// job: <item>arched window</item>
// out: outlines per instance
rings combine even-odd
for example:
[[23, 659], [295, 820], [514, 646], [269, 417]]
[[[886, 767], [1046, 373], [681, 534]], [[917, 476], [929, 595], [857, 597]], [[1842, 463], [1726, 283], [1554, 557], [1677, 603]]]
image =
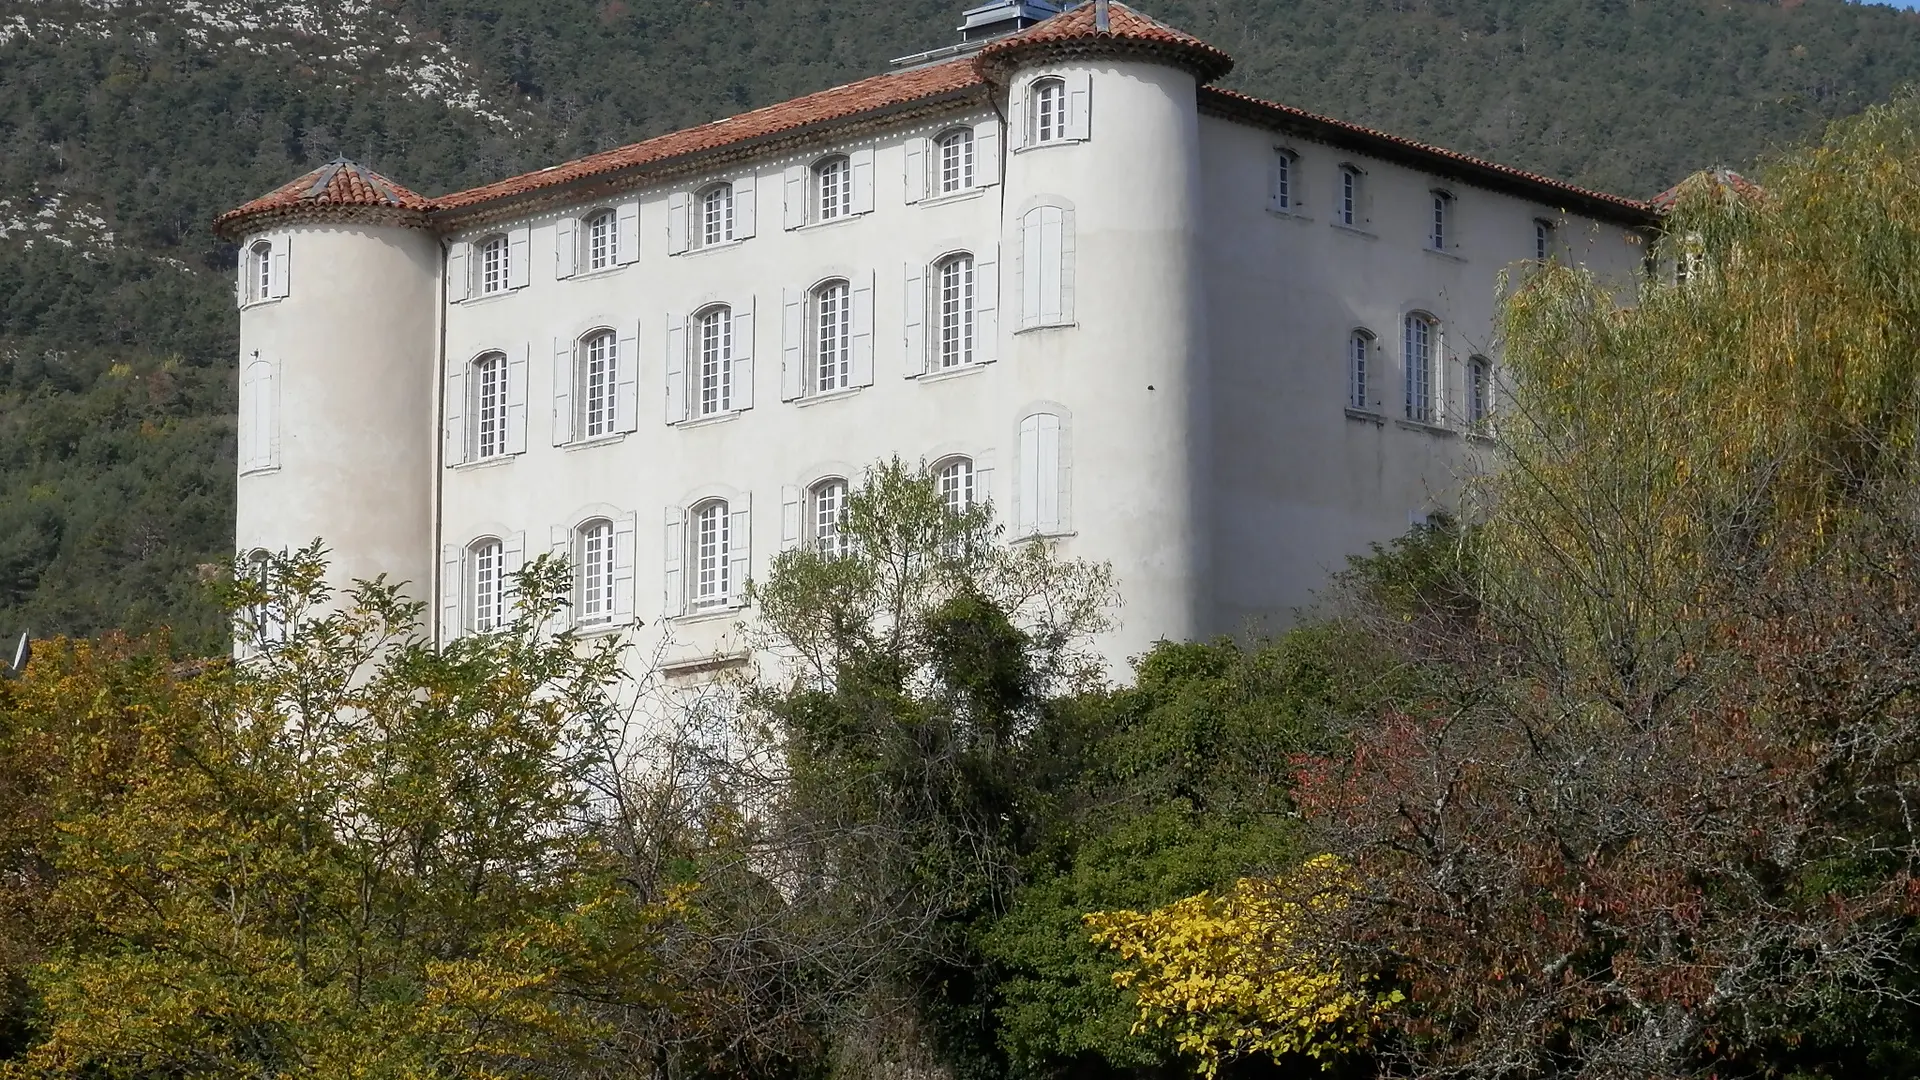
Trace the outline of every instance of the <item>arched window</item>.
[[1436, 370], [1439, 330], [1438, 321], [1422, 311], [1406, 315], [1404, 327], [1405, 407], [1407, 419], [1428, 423], [1434, 422], [1436, 414]]
[[606, 269], [615, 265], [616, 253], [617, 220], [615, 211], [607, 210], [591, 214], [585, 224], [585, 257], [586, 267], [589, 272]]
[[974, 260], [970, 254], [960, 253], [943, 258], [936, 266], [938, 314], [937, 367], [942, 370], [956, 368], [973, 362], [975, 321]]
[[1029, 88], [1029, 100], [1031, 119], [1031, 144], [1040, 145], [1064, 140], [1067, 136], [1067, 88], [1064, 79], [1050, 77], [1035, 80]]
[[730, 566], [731, 544], [728, 504], [722, 500], [710, 500], [693, 508], [689, 556], [694, 568], [689, 606], [696, 611], [726, 606], [731, 596]]
[[1467, 409], [1469, 423], [1476, 427], [1482, 426], [1491, 418], [1493, 406], [1492, 362], [1485, 357], [1475, 356], [1468, 361], [1468, 392]]
[[836, 155], [817, 162], [813, 169], [816, 221], [838, 220], [853, 213], [853, 193], [849, 158], [844, 155]]
[[483, 459], [505, 454], [507, 444], [507, 360], [504, 354], [495, 352], [481, 355], [471, 363], [467, 380], [469, 387], [469, 436], [470, 460]]
[[576, 428], [580, 438], [590, 439], [610, 435], [615, 429], [614, 387], [617, 358], [617, 339], [613, 330], [599, 330], [590, 333], [580, 341], [576, 357], [575, 385], [578, 389]]
[[492, 295], [506, 291], [509, 286], [509, 243], [506, 235], [495, 235], [482, 240], [476, 245], [478, 252], [478, 282], [480, 295]]
[[700, 197], [701, 217], [700, 246], [709, 246], [730, 242], [735, 236], [734, 192], [731, 183], [721, 183], [708, 188]]
[[1297, 206], [1296, 175], [1299, 158], [1292, 150], [1277, 147], [1274, 152], [1270, 189], [1270, 205], [1273, 210], [1290, 213]]
[[249, 251], [247, 279], [249, 283], [248, 300], [257, 301], [268, 299], [273, 294], [272, 265], [272, 246], [270, 242], [262, 241], [255, 244]]
[[1535, 261], [1544, 263], [1551, 257], [1554, 237], [1554, 224], [1546, 219], [1534, 219], [1533, 257]]
[[974, 477], [974, 465], [972, 459], [962, 456], [940, 460], [934, 469], [938, 493], [945, 507], [956, 514], [963, 514], [975, 504]]
[[696, 317], [698, 358], [699, 358], [696, 414], [701, 417], [718, 415], [730, 411], [732, 402], [733, 324], [731, 309], [722, 305], [706, 309]]
[[269, 595], [262, 602], [249, 606], [244, 615], [244, 632], [248, 639], [242, 651], [259, 651], [270, 645], [282, 644], [288, 639], [283, 598], [275, 593], [276, 585], [271, 571], [272, 555], [265, 549], [255, 549], [246, 556], [244, 571], [252, 584], [267, 591]]
[[836, 557], [847, 553], [848, 541], [842, 530], [849, 488], [845, 479], [833, 478], [818, 482], [809, 490], [809, 524], [816, 551], [823, 556]]
[[813, 383], [814, 392], [821, 393], [843, 389], [851, 385], [851, 297], [849, 283], [843, 279], [822, 283], [813, 293], [814, 332], [812, 340], [814, 346]]
[[1435, 190], [1431, 192], [1431, 221], [1428, 242], [1430, 247], [1439, 251], [1447, 250], [1451, 237], [1451, 220], [1454, 197], [1445, 191]]
[[614, 564], [613, 550], [614, 526], [610, 520], [594, 519], [583, 523], [575, 529], [572, 548], [575, 582], [574, 611], [576, 623], [584, 626], [609, 622], [613, 616]]
[[484, 538], [471, 544], [467, 553], [467, 590], [468, 630], [484, 633], [500, 629], [507, 624], [507, 586], [504, 545], [499, 539]]
[[1343, 226], [1356, 227], [1360, 219], [1359, 209], [1361, 197], [1362, 174], [1358, 168], [1350, 165], [1344, 165], [1340, 168], [1339, 189], [1339, 197], [1336, 209], [1336, 221]]
[[937, 140], [939, 193], [948, 194], [971, 189], [975, 181], [974, 156], [974, 134], [970, 128], [956, 128], [940, 135]]
[[1371, 400], [1370, 380], [1375, 339], [1371, 333], [1364, 329], [1355, 329], [1350, 335], [1348, 355], [1348, 407], [1369, 412]]

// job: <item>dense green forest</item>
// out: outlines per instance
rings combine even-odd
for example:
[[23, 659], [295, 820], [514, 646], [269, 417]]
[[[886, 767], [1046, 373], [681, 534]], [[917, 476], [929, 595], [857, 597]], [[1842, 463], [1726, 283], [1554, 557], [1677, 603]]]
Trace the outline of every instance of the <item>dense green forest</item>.
[[[169, 623], [193, 646], [216, 647], [219, 621], [193, 580], [228, 549], [232, 499], [230, 250], [207, 230], [213, 215], [342, 152], [426, 193], [444, 191], [760, 105], [883, 69], [887, 59], [953, 41], [961, 3], [937, 0], [855, 5], [844, 0], [295, 0], [291, 3], [11, 0], [0, 4], [0, 631], [83, 632]], [[1890, 8], [1821, 0], [1163, 0], [1141, 6], [1228, 49], [1239, 61], [1229, 86], [1626, 194], [1648, 196], [1701, 165], [1747, 163], [1881, 99], [1920, 72], [1920, 19]]]

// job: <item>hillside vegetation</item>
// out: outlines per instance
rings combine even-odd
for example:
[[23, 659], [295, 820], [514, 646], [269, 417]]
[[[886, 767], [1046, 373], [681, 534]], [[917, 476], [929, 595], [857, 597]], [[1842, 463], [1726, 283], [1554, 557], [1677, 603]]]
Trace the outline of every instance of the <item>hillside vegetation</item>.
[[[213, 215], [340, 153], [359, 159], [426, 193], [447, 190], [750, 108], [880, 70], [890, 58], [953, 41], [960, 3], [935, 0], [856, 4], [840, 0], [283, 0], [10, 0], [0, 3], [0, 631], [79, 632], [170, 623], [190, 646], [218, 648], [220, 620], [192, 585], [199, 566], [220, 559], [231, 545], [232, 252], [206, 229]], [[1147, 11], [1223, 46], [1240, 61], [1229, 86], [1625, 194], [1647, 196], [1701, 165], [1747, 163], [1889, 95], [1920, 71], [1920, 20], [1890, 8], [1821, 0], [1148, 0]]]

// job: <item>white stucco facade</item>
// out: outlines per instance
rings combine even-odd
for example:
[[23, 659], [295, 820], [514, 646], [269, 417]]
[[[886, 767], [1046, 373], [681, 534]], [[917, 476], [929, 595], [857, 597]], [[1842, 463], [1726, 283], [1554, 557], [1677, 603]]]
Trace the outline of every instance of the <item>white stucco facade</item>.
[[[814, 540], [815, 490], [885, 457], [971, 465], [975, 498], [991, 500], [1014, 542], [1056, 542], [1065, 555], [1111, 562], [1124, 603], [1102, 648], [1117, 668], [1155, 641], [1283, 625], [1345, 559], [1449, 502], [1462, 461], [1492, 424], [1474, 413], [1472, 356], [1498, 366], [1491, 332], [1500, 271], [1549, 252], [1627, 278], [1641, 267], [1643, 215], [1629, 203], [1200, 87], [1211, 71], [1128, 22], [1127, 34], [1055, 35], [1073, 47], [1000, 48], [996, 67], [894, 76], [954, 85], [768, 135], [647, 158], [646, 143], [577, 181], [541, 181], [433, 205], [402, 224], [304, 224], [299, 206], [228, 227], [242, 245], [242, 361], [272, 364], [277, 398], [244, 389], [238, 547], [279, 549], [324, 536], [343, 579], [383, 571], [413, 581], [447, 637], [485, 626], [488, 588], [474, 579], [551, 549], [588, 563], [588, 627], [626, 628], [690, 667], [738, 653], [741, 576], [763, 574], [777, 551]], [[1431, 319], [1421, 405], [1407, 402], [1409, 313]], [[705, 192], [732, 184], [732, 228], [706, 240]], [[282, 279], [249, 284], [248, 254], [262, 241], [282, 246]], [[1354, 400], [1354, 332], [1371, 333], [1367, 394]], [[963, 133], [975, 156], [957, 184], [940, 138]], [[717, 518], [701, 513], [725, 502], [726, 555], [717, 555]], [[1343, 168], [1355, 175], [1350, 226]], [[1436, 246], [1436, 195], [1447, 199]]]

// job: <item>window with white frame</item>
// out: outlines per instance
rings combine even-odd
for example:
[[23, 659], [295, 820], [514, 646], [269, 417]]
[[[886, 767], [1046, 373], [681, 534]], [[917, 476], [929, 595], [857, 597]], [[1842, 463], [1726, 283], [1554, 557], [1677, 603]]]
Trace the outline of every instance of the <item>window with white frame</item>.
[[575, 424], [578, 438], [595, 439], [615, 432], [615, 389], [618, 345], [615, 332], [611, 330], [596, 330], [581, 339], [577, 351], [574, 386], [577, 397]]
[[1298, 201], [1297, 185], [1298, 155], [1285, 148], [1275, 148], [1273, 156], [1270, 189], [1270, 206], [1275, 211], [1290, 212], [1297, 208]]
[[974, 260], [970, 254], [961, 253], [944, 257], [935, 267], [938, 328], [936, 355], [938, 370], [948, 370], [972, 363], [974, 358], [975, 302]]
[[496, 457], [506, 453], [507, 443], [508, 366], [505, 354], [496, 352], [484, 354], [473, 361], [468, 371], [470, 432], [469, 440], [470, 460]]
[[822, 222], [841, 219], [853, 215], [854, 203], [850, 159], [844, 155], [836, 155], [816, 163], [812, 171], [813, 180], [815, 220]]
[[1067, 136], [1067, 117], [1068, 99], [1067, 86], [1063, 79], [1050, 77], [1035, 80], [1029, 87], [1030, 145], [1041, 145], [1066, 140]]
[[705, 310], [696, 317], [698, 376], [695, 410], [697, 416], [714, 416], [730, 411], [732, 401], [733, 323], [731, 309], [725, 306], [716, 306]]
[[587, 218], [585, 225], [585, 266], [588, 272], [603, 270], [615, 266], [617, 237], [617, 216], [614, 210], [605, 210], [593, 214]]
[[1535, 219], [1533, 223], [1534, 228], [1533, 249], [1533, 257], [1535, 261], [1544, 263], [1551, 257], [1554, 237], [1554, 224], [1546, 219]]
[[700, 212], [699, 242], [701, 246], [711, 246], [731, 242], [735, 237], [735, 211], [733, 186], [729, 183], [719, 183], [705, 190], [699, 198]]
[[500, 629], [508, 623], [508, 584], [503, 543], [499, 539], [485, 538], [472, 543], [467, 552], [466, 595], [468, 616], [467, 627], [470, 631], [483, 633]]
[[698, 611], [727, 606], [731, 597], [730, 564], [731, 542], [728, 504], [722, 500], [711, 500], [695, 507], [691, 516], [691, 534], [688, 553], [693, 570], [689, 599], [691, 609]]
[[970, 457], [951, 457], [937, 463], [934, 470], [938, 494], [946, 508], [956, 514], [964, 514], [975, 504], [974, 477], [974, 463]]
[[1405, 411], [1407, 419], [1425, 423], [1435, 422], [1439, 325], [1433, 317], [1423, 312], [1414, 312], [1406, 316], [1404, 324], [1404, 361]]
[[847, 554], [848, 540], [842, 528], [847, 506], [849, 488], [845, 479], [831, 478], [819, 482], [809, 489], [808, 520], [815, 549], [821, 556], [836, 557]]
[[814, 393], [825, 393], [848, 388], [851, 384], [851, 289], [846, 280], [834, 280], [823, 283], [814, 290], [812, 297], [814, 332], [811, 336], [813, 346], [812, 389]]
[[575, 528], [571, 556], [573, 561], [575, 582], [574, 611], [575, 623], [583, 625], [603, 624], [612, 620], [614, 608], [614, 527], [611, 521], [604, 519], [593, 519]]
[[1339, 192], [1335, 215], [1337, 223], [1349, 227], [1357, 227], [1360, 220], [1360, 210], [1362, 175], [1359, 169], [1350, 165], [1343, 165], [1339, 171]]
[[938, 168], [938, 193], [950, 194], [971, 189], [975, 184], [974, 133], [970, 128], [957, 128], [941, 134], [936, 141]]
[[1372, 366], [1375, 336], [1365, 329], [1355, 329], [1350, 335], [1348, 351], [1348, 407], [1358, 410], [1370, 411]]
[[1451, 240], [1451, 221], [1454, 198], [1446, 191], [1435, 190], [1431, 192], [1431, 217], [1428, 244], [1433, 250], [1446, 251]]
[[260, 603], [249, 605], [241, 615], [245, 640], [242, 651], [256, 654], [272, 645], [284, 644], [288, 640], [285, 599], [275, 592], [272, 571], [272, 554], [264, 549], [255, 549], [246, 556], [245, 574], [252, 583], [268, 591], [269, 596]]
[[497, 235], [481, 240], [476, 246], [478, 258], [477, 275], [478, 291], [482, 296], [493, 295], [507, 291], [510, 287], [509, 268], [509, 241], [506, 235]]
[[1493, 401], [1492, 362], [1483, 356], [1470, 357], [1467, 368], [1467, 417], [1471, 426], [1483, 427], [1492, 415]]
[[248, 255], [248, 287], [246, 299], [252, 303], [270, 298], [273, 294], [273, 278], [272, 274], [273, 260], [272, 244], [266, 240], [254, 244]]

